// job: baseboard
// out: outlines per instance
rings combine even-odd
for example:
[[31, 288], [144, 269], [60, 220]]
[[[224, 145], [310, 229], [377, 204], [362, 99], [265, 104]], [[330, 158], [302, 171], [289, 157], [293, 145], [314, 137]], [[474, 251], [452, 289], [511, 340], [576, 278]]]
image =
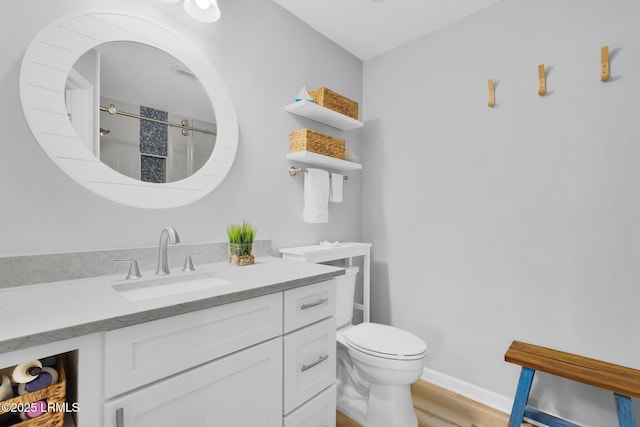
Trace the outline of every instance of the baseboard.
[[512, 411], [513, 399], [485, 389], [475, 385], [425, 367], [422, 379], [428, 382], [453, 392], [491, 408], [504, 413], [508, 414]]

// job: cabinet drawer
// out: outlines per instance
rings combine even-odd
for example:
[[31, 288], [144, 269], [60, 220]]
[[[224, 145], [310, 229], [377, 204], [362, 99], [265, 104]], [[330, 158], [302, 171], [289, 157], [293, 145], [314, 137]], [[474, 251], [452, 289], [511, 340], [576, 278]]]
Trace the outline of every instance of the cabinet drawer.
[[109, 398], [145, 384], [149, 383], [282, 334], [282, 293], [276, 293], [259, 297], [218, 306], [194, 312], [123, 328], [105, 333], [105, 397]]
[[284, 427], [332, 427], [336, 425], [336, 386], [333, 385], [299, 407], [284, 418]]
[[233, 426], [270, 427], [282, 427], [282, 341], [279, 337], [274, 339], [190, 370], [183, 373], [142, 388], [106, 402], [104, 406], [104, 427], [174, 427], [178, 426], [199, 427], [229, 427]]
[[335, 279], [325, 281], [289, 290], [284, 292], [284, 332], [286, 333], [330, 316], [335, 315], [336, 303], [336, 283]]
[[284, 414], [288, 413], [326, 388], [334, 383], [336, 378], [336, 341], [335, 318], [331, 316], [325, 320], [284, 336]]

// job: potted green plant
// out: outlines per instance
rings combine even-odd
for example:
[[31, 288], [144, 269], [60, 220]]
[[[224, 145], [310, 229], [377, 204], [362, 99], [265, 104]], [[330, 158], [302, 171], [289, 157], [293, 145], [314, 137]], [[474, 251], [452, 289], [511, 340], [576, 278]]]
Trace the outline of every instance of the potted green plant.
[[231, 225], [227, 228], [227, 232], [229, 240], [229, 263], [234, 264], [239, 266], [253, 264], [255, 260], [253, 250], [253, 243], [256, 231], [250, 224], [244, 223], [240, 225]]

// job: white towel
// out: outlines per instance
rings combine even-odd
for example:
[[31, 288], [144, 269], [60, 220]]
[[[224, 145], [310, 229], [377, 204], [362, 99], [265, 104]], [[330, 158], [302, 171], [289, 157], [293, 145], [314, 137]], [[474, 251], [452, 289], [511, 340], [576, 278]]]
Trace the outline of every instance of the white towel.
[[303, 221], [309, 223], [328, 223], [328, 205], [330, 188], [329, 175], [327, 171], [319, 169], [307, 168], [307, 173], [305, 174], [304, 187], [304, 200]]
[[330, 181], [331, 185], [330, 190], [330, 197], [329, 201], [333, 203], [343, 203], [343, 181], [344, 183], [343, 175], [339, 174], [332, 173]]

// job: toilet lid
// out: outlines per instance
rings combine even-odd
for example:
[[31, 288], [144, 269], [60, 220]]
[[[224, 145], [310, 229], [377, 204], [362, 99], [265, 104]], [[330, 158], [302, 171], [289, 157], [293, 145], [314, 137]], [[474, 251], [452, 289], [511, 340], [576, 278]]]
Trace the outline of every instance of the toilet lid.
[[385, 325], [373, 323], [362, 323], [345, 331], [343, 335], [346, 342], [352, 347], [357, 350], [379, 357], [395, 359], [418, 359], [424, 356], [426, 349], [426, 344], [421, 339], [410, 333], [401, 329]]

